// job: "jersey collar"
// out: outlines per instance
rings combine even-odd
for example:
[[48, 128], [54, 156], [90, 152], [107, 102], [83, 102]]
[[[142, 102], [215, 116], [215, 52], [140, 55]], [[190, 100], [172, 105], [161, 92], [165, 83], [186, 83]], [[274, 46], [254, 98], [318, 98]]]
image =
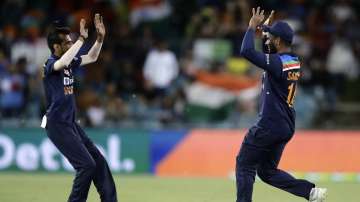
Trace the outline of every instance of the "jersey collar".
[[51, 57], [57, 60], [57, 59], [61, 58], [55, 55], [56, 54], [51, 54]]

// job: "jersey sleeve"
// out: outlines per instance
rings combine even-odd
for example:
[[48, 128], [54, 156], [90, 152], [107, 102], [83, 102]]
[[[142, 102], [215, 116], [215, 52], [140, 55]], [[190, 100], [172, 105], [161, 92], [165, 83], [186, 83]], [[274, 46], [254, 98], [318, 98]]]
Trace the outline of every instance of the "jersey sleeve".
[[49, 61], [48, 59], [44, 65], [44, 76], [47, 76], [53, 73], [54, 71], [55, 73], [54, 67], [54, 63], [57, 61], [55, 60], [49, 59]]
[[252, 63], [260, 68], [264, 69], [264, 70], [269, 72], [277, 77], [281, 77], [282, 71], [282, 63], [278, 54], [267, 54], [255, 50], [254, 39], [255, 33], [253, 29], [249, 28], [245, 34], [242, 44], [240, 54]]

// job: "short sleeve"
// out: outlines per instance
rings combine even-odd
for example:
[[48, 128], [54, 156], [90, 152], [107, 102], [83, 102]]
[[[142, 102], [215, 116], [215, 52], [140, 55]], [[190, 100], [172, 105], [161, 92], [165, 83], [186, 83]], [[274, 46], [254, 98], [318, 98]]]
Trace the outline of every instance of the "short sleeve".
[[54, 62], [55, 64], [56, 60], [49, 59], [44, 65], [44, 76], [50, 75], [51, 74], [55, 71], [54, 68]]

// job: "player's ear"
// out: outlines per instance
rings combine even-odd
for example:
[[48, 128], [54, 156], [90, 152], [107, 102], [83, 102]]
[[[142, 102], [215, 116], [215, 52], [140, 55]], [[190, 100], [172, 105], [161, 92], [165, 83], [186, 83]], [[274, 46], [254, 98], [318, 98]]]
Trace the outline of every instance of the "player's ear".
[[61, 48], [60, 44], [53, 44], [53, 48], [54, 52], [59, 52], [57, 51], [61, 50]]

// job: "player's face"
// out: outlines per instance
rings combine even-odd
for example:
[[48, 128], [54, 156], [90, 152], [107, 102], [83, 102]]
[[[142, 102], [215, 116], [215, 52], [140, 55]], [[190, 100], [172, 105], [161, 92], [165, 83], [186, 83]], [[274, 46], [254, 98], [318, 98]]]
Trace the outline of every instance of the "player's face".
[[62, 54], [64, 54], [73, 44], [72, 39], [71, 41], [70, 35], [64, 35], [62, 36], [63, 40], [61, 44]]
[[278, 51], [279, 41], [279, 37], [274, 36], [270, 34], [269, 33], [269, 37], [265, 43], [268, 47], [270, 51], [270, 53], [276, 53]]

